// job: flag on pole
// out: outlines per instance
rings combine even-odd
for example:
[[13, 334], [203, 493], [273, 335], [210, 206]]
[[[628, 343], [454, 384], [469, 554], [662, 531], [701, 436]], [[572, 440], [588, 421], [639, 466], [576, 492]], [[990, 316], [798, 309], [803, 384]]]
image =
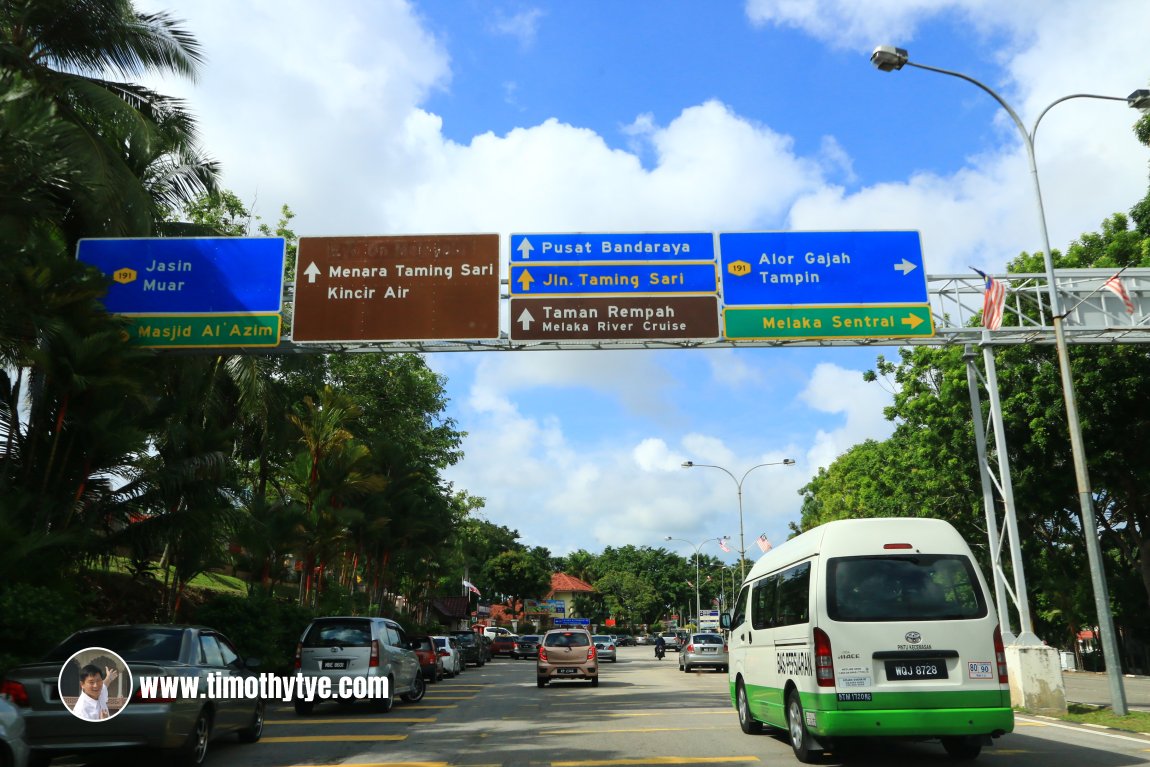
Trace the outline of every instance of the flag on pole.
[[996, 330], [1001, 327], [1005, 303], [1006, 288], [1004, 283], [971, 266], [971, 268], [984, 279], [984, 300], [982, 312], [982, 325], [987, 329]]
[[462, 585], [466, 588], [471, 592], [477, 595], [481, 595], [480, 591], [471, 583], [466, 579], [462, 581]]
[[1123, 301], [1125, 308], [1126, 314], [1133, 314], [1135, 310], [1133, 302], [1128, 292], [1120, 279], [1118, 274], [1116, 274], [1103, 283], [1103, 287], [1111, 291]]
[[765, 533], [759, 536], [756, 541], [757, 545], [763, 553], [769, 552], [771, 550], [772, 546]]
[[719, 547], [723, 552], [730, 553], [730, 549], [726, 543], [724, 539], [720, 538], [718, 542]]

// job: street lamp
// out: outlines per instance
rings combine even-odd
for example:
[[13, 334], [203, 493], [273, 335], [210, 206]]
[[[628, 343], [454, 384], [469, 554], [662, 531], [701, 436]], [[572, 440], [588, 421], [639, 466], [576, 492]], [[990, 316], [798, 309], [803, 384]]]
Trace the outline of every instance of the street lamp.
[[696, 545], [685, 539], [677, 538], [669, 536], [665, 537], [665, 541], [679, 541], [695, 547], [696, 576], [695, 581], [696, 603], [696, 629], [700, 629], [701, 617], [701, 607], [699, 573], [700, 562], [699, 560], [701, 547], [705, 544], [712, 541], [727, 541], [731, 537], [725, 535], [720, 537], [710, 538], [705, 540]]
[[781, 465], [795, 465], [795, 459], [786, 458], [781, 461], [764, 463], [751, 467], [738, 480], [728, 469], [716, 465], [698, 464], [688, 460], [682, 463], [682, 468], [692, 468], [697, 467], [714, 468], [724, 472], [736, 483], [738, 499], [740, 544], [739, 545], [741, 583], [745, 578], [745, 548], [743, 514], [742, 493], [743, 482], [750, 473], [756, 469], [764, 466]]
[[[1103, 650], [1110, 682], [1114, 712], [1121, 716], [1127, 712], [1118, 654], [1097, 532], [1097, 527], [1069, 357], [1064, 331], [1062, 314], [1035, 156], [1034, 140], [1040, 121], [1053, 106], [1070, 99], [1085, 98], [1126, 102], [1128, 106], [1141, 110], [1150, 108], [1150, 90], [1140, 89], [1123, 98], [1093, 94], [1072, 94], [1053, 101], [1039, 115], [1029, 132], [1014, 109], [996, 92], [973, 77], [953, 71], [911, 62], [905, 49], [885, 45], [874, 48], [870, 61], [880, 70], [887, 72], [910, 66], [962, 79], [976, 86], [991, 96], [1009, 115], [1021, 134], [1028, 158], [1035, 196], [1043, 246], [1043, 256], [1059, 366], [1069, 430], [1074, 467], [1098, 619], [1103, 631]], [[1030, 617], [1020, 606], [1020, 621], [1024, 634], [1028, 632]], [[1021, 605], [1025, 605], [1025, 597], [1020, 595]]]

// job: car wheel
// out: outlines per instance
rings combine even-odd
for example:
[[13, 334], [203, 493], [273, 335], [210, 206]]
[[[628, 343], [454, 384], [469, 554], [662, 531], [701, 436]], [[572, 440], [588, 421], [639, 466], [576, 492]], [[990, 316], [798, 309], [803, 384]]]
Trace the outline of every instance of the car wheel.
[[312, 713], [314, 706], [314, 701], [295, 700], [294, 705], [296, 714], [300, 716], [307, 716]]
[[981, 751], [982, 743], [978, 737], [966, 736], [958, 736], [956, 737], [945, 737], [941, 738], [942, 744], [948, 755], [955, 759], [962, 760], [972, 760], [978, 757]]
[[745, 734], [759, 734], [762, 730], [762, 723], [754, 719], [750, 711], [744, 683], [740, 680], [737, 686], [736, 697], [737, 701], [736, 703], [740, 727]]
[[793, 751], [799, 762], [804, 763], [813, 763], [822, 752], [815, 748], [812, 737], [806, 727], [800, 698], [797, 690], [791, 690], [787, 696], [786, 713], [788, 732]]
[[204, 762], [210, 737], [210, 718], [207, 710], [201, 710], [185, 744], [176, 754], [175, 763], [181, 767], [196, 767]]
[[394, 680], [388, 676], [387, 695], [383, 698], [376, 700], [376, 709], [381, 713], [387, 713], [391, 711], [394, 706]]
[[402, 695], [403, 700], [410, 703], [414, 703], [418, 702], [423, 698], [426, 691], [426, 685], [421, 673], [416, 675], [411, 692]]
[[261, 738], [264, 725], [265, 702], [261, 700], [257, 704], [253, 719], [251, 725], [238, 731], [239, 740], [244, 743], [255, 743]]
[[591, 686], [596, 688], [599, 684], [599, 680], [598, 676], [596, 676], [591, 678]]
[[544, 688], [547, 684], [547, 680], [544, 678], [537, 678], [537, 686], [540, 688]]

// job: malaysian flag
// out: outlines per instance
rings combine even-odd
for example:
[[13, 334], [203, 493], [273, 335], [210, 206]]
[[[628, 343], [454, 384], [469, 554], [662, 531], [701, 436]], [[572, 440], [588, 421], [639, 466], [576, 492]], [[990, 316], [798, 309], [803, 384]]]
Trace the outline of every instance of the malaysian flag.
[[763, 553], [769, 552], [771, 550], [772, 546], [765, 533], [759, 536], [756, 541], [757, 545]]
[[480, 591], [473, 584], [467, 580], [463, 580], [462, 585], [471, 592], [477, 595], [481, 595]]
[[1109, 290], [1119, 297], [1123, 302], [1127, 314], [1133, 314], [1135, 310], [1133, 302], [1128, 292], [1119, 277], [1120, 273], [1113, 276], [1103, 283], [1103, 287]]
[[718, 544], [721, 550], [727, 553], [730, 553], [731, 549], [729, 548], [724, 539], [720, 538]]
[[984, 300], [982, 312], [982, 325], [987, 329], [996, 330], [1001, 327], [1005, 303], [1006, 288], [1004, 283], [971, 266], [971, 268], [984, 279]]

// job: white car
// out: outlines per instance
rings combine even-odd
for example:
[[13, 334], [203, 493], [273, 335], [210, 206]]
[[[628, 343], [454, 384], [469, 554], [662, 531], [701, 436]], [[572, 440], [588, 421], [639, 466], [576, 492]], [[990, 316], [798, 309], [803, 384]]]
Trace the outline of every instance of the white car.
[[445, 636], [432, 636], [436, 646], [436, 650], [443, 659], [443, 665], [446, 673], [453, 677], [465, 670], [466, 666], [463, 660], [463, 656], [457, 640], [453, 637]]

